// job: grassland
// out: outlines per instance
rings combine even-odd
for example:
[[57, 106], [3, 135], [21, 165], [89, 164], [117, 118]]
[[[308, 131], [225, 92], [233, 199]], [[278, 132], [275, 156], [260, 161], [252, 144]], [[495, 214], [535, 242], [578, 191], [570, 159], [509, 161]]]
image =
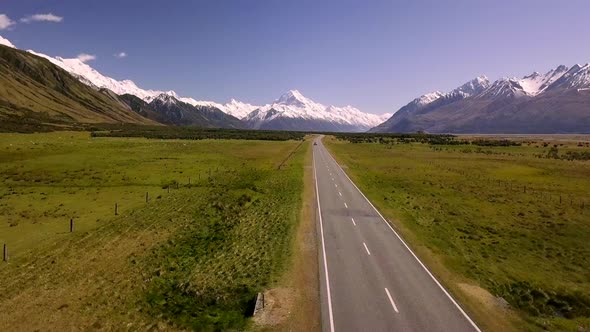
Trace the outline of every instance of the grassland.
[[346, 139], [340, 139], [325, 138], [327, 146], [363, 191], [406, 237], [456, 296], [465, 302], [483, 326], [491, 330], [563, 330], [578, 331], [590, 329], [590, 181], [590, 162], [547, 157], [551, 148], [558, 149], [558, 155], [588, 151], [588, 141], [542, 138], [520, 138], [519, 146], [485, 146], [407, 142], [389, 138], [373, 140], [369, 143], [352, 143]]
[[[302, 204], [304, 159], [308, 146], [299, 141], [183, 140], [150, 140], [142, 138], [93, 138], [85, 132], [55, 132], [43, 134], [0, 134], [0, 242], [8, 245], [9, 261], [0, 265], [0, 330], [69, 330], [73, 329], [156, 330], [242, 330], [251, 324], [247, 316], [257, 292], [278, 286], [290, 261]], [[69, 233], [69, 219], [74, 218], [74, 233]], [[115, 202], [118, 206], [118, 216], [114, 212]]]

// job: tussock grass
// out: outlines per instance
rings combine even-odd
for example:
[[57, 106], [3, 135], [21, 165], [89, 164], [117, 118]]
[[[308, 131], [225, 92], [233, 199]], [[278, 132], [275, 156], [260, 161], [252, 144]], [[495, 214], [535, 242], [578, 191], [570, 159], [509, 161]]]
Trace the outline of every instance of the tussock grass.
[[[210, 140], [189, 141], [106, 138], [91, 138], [88, 133], [57, 132], [45, 134], [3, 134], [0, 143], [0, 242], [9, 245], [10, 261], [0, 266], [0, 330], [69, 329], [88, 329], [142, 330], [151, 329], [238, 330], [248, 327], [247, 310], [256, 293], [276, 282], [290, 258], [293, 238], [300, 214], [303, 185], [303, 159], [308, 144], [301, 145], [279, 171], [277, 167], [300, 143], [295, 141], [273, 142], [268, 141]], [[68, 233], [70, 216], [75, 216], [75, 233]], [[114, 216], [114, 202], [119, 204], [119, 216]], [[145, 202], [145, 192], [149, 192], [149, 203]]]

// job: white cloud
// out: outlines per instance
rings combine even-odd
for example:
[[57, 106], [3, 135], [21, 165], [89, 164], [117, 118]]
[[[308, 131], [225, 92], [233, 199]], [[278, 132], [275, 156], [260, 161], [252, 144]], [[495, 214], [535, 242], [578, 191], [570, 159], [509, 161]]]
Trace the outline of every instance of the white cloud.
[[127, 57], [127, 53], [125, 52], [121, 52], [114, 55], [114, 56], [118, 58], [123, 58]]
[[62, 21], [64, 17], [57, 16], [51, 13], [47, 13], [49, 14], [37, 14], [25, 17], [20, 19], [20, 21], [24, 23], [39, 22], [53, 22], [57, 23]]
[[16, 23], [9, 18], [9, 17], [4, 14], [0, 14], [0, 30], [8, 29], [10, 27]]
[[82, 62], [86, 62], [91, 61], [96, 59], [96, 56], [94, 55], [84, 53], [77, 55], [77, 59], [81, 61]]

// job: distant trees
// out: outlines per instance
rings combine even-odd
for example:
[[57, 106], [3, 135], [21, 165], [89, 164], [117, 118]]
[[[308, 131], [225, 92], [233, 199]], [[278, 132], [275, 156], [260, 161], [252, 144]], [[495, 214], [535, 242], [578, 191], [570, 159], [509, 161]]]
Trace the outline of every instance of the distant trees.
[[303, 140], [306, 134], [302, 132], [278, 131], [254, 130], [230, 129], [210, 128], [188, 127], [154, 126], [128, 125], [119, 125], [115, 127], [107, 127], [103, 126], [90, 128], [92, 137], [141, 137], [155, 139], [188, 139], [192, 140], [209, 139], [229, 139], [252, 140], [270, 140], [274, 141], [297, 140]]

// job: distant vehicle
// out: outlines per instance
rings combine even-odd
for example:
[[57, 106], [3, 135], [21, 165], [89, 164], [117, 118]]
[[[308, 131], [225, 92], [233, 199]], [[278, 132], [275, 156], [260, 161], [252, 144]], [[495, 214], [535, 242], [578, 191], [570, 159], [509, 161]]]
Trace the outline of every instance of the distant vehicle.
[[314, 142], [314, 145], [317, 145], [317, 142]]

